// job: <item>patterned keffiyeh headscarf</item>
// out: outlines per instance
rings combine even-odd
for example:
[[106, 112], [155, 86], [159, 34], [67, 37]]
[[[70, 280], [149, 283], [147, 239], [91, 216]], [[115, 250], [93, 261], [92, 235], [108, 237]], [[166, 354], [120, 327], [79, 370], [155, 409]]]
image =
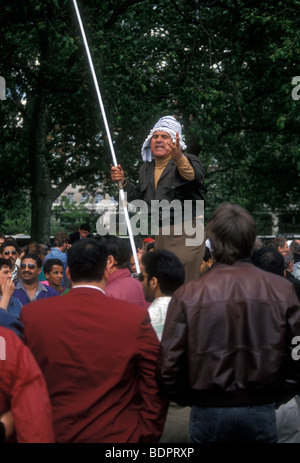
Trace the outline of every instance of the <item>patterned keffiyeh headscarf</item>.
[[154, 132], [159, 131], [167, 132], [172, 138], [172, 141], [175, 142], [176, 140], [176, 134], [178, 131], [180, 145], [182, 150], [186, 150], [186, 146], [182, 138], [182, 131], [181, 124], [172, 116], [165, 116], [158, 120], [158, 121], [150, 132], [143, 144], [141, 152], [142, 156], [144, 162], [149, 162], [153, 159], [153, 155], [151, 151], [151, 139]]

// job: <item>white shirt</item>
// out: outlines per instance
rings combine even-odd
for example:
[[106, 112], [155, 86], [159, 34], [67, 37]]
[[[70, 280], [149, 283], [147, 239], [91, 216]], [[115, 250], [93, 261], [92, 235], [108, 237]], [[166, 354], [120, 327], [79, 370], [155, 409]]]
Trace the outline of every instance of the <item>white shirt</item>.
[[151, 321], [151, 323], [157, 334], [159, 340], [161, 341], [164, 325], [166, 317], [167, 311], [171, 297], [167, 296], [156, 298], [153, 302], [149, 307], [148, 309]]

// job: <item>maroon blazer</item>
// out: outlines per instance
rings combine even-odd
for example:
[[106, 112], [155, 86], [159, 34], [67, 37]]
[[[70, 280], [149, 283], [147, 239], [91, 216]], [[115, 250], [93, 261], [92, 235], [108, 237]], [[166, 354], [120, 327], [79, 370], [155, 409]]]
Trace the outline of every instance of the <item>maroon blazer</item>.
[[162, 432], [166, 415], [167, 405], [159, 394], [155, 379], [155, 373], [159, 346], [159, 342], [150, 321], [147, 310], [137, 305], [105, 296], [101, 291], [95, 288], [74, 287], [67, 294], [56, 298], [50, 298], [30, 303], [22, 309], [21, 318], [24, 325], [25, 341], [33, 353], [45, 377], [53, 409], [53, 421], [56, 443], [123, 443], [156, 442]]

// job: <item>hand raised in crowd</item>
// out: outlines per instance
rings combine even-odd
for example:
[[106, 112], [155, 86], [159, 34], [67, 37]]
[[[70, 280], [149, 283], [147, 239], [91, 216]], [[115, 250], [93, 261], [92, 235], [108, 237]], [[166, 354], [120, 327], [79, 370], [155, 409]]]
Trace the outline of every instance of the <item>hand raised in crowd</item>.
[[5, 283], [1, 285], [2, 296], [1, 297], [1, 307], [2, 309], [7, 310], [10, 299], [15, 290], [15, 286], [14, 282], [10, 279], [8, 279]]
[[172, 143], [172, 141], [167, 140], [166, 143], [168, 146], [170, 150], [169, 153], [171, 154], [172, 160], [173, 158], [175, 162], [178, 162], [181, 158], [183, 154], [181, 149], [180, 142], [180, 138], [178, 132], [176, 134], [176, 139], [175, 143]]
[[9, 299], [15, 290], [15, 285], [14, 283], [10, 278], [7, 282], [1, 285], [2, 294], [2, 298], [3, 297], [7, 296]]

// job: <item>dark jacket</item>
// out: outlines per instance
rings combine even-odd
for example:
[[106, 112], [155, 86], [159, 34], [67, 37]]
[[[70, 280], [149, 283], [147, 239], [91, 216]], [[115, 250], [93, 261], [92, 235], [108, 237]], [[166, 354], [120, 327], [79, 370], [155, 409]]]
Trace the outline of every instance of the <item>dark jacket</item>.
[[[75, 242], [81, 240], [79, 231], [76, 231], [74, 232], [69, 235], [70, 239], [69, 240], [69, 244], [74, 244]], [[87, 234], [87, 238], [91, 238], [92, 237], [90, 233], [88, 236]]]
[[300, 305], [292, 285], [282, 277], [263, 271], [246, 260], [237, 262], [233, 265], [216, 264], [208, 273], [178, 289], [174, 294], [169, 305], [161, 345], [161, 350], [158, 363], [157, 378], [160, 387], [175, 401], [181, 404], [222, 407], [227, 406], [242, 406], [264, 404], [274, 402], [279, 404], [287, 401], [300, 391], [300, 360], [294, 360], [291, 353], [299, 342], [292, 342], [293, 337], [300, 335]]
[[286, 270], [286, 274], [285, 278], [293, 284], [295, 290], [299, 300], [300, 302], [300, 280], [294, 277], [291, 272], [287, 271]]
[[154, 158], [151, 162], [146, 162], [140, 167], [139, 174], [139, 184], [136, 188], [130, 181], [124, 186], [124, 190], [127, 194], [127, 198], [129, 202], [138, 199], [143, 199], [150, 207], [152, 199], [160, 201], [164, 199], [170, 202], [176, 199], [182, 203], [186, 200], [192, 200], [193, 204], [193, 217], [195, 217], [196, 209], [196, 200], [205, 200], [205, 193], [203, 169], [199, 158], [193, 155], [186, 155], [194, 170], [195, 174], [195, 179], [191, 181], [183, 179], [180, 175], [178, 169], [174, 160], [170, 160], [162, 173], [157, 185], [157, 189], [155, 190], [154, 176], [155, 164]]

